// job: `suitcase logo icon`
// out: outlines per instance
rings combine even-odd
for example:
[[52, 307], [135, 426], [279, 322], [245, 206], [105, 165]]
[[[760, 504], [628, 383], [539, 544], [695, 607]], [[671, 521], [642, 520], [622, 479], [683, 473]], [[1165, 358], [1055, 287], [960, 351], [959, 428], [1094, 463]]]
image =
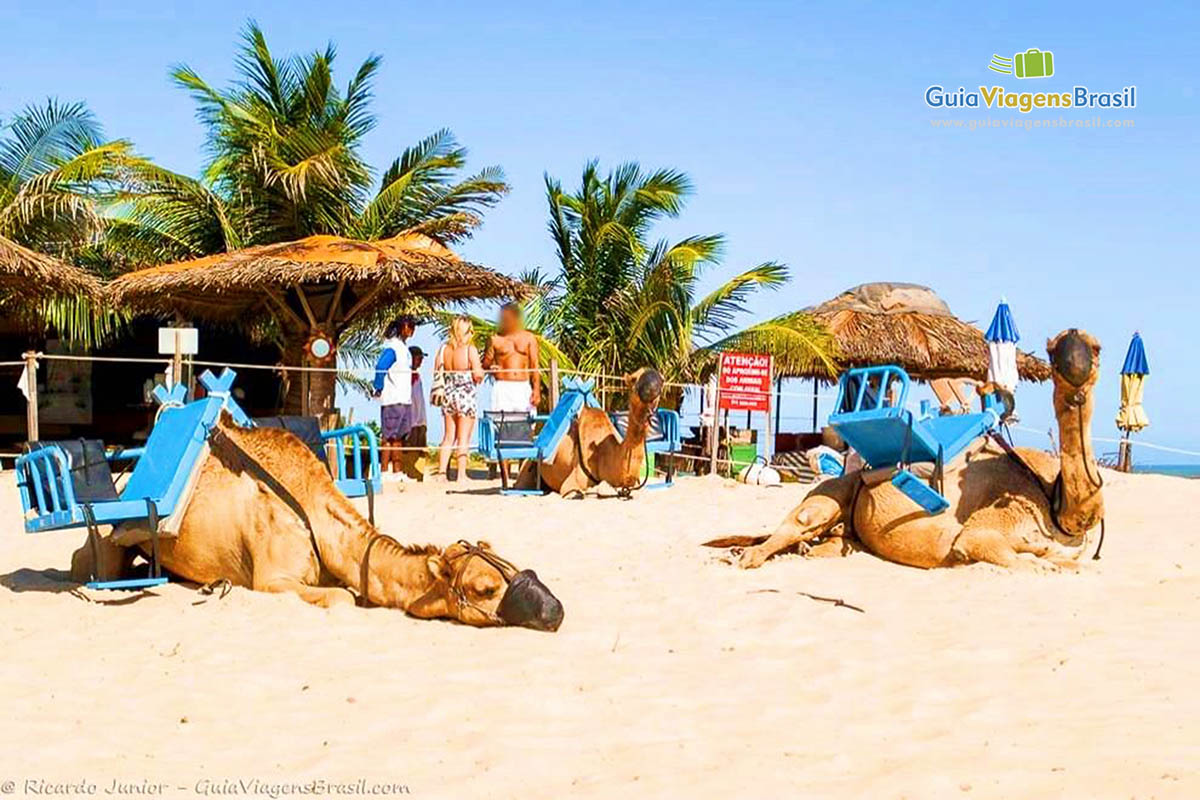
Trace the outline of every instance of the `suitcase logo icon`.
[[1009, 74], [1021, 79], [1051, 77], [1054, 73], [1054, 60], [1052, 51], [1043, 51], [1036, 48], [1031, 48], [1023, 53], [1018, 53], [1010, 58], [997, 55], [993, 55], [988, 67], [992, 71], [1003, 74]]

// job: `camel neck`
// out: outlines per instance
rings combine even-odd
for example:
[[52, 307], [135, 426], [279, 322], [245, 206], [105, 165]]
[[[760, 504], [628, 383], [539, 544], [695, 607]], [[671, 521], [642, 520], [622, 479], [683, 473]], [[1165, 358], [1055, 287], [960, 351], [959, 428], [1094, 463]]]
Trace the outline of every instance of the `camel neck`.
[[645, 446], [648, 424], [640, 420], [641, 415], [631, 408], [625, 433], [618, 450], [618, 461], [620, 472], [619, 484], [612, 484], [618, 488], [636, 486], [640, 480], [645, 461]]
[[1071, 403], [1071, 393], [1060, 387], [1056, 387], [1054, 399], [1060, 439], [1060, 460], [1062, 491], [1058, 520], [1065, 533], [1081, 535], [1097, 525], [1103, 516], [1100, 473], [1095, 459], [1090, 430], [1093, 407], [1093, 398], [1089, 390], [1080, 403]]
[[[429, 558], [437, 553], [407, 550], [389, 537], [382, 537], [370, 547], [366, 593], [366, 600], [375, 605], [405, 609], [428, 590], [434, 581], [427, 564]], [[333, 515], [322, 524], [315, 520], [314, 528], [324, 568], [343, 585], [362, 591], [362, 564], [371, 540], [379, 536], [378, 531], [355, 513], [351, 516]]]

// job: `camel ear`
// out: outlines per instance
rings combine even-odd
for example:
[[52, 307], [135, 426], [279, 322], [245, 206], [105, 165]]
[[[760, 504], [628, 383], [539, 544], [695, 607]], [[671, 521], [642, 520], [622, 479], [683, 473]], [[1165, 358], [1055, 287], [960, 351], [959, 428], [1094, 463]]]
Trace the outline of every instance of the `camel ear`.
[[489, 550], [493, 549], [489, 542], [483, 540], [479, 540], [476, 544], [480, 549]]
[[435, 580], [449, 580], [451, 577], [450, 569], [446, 561], [440, 556], [435, 555], [428, 558], [426, 563], [428, 571]]

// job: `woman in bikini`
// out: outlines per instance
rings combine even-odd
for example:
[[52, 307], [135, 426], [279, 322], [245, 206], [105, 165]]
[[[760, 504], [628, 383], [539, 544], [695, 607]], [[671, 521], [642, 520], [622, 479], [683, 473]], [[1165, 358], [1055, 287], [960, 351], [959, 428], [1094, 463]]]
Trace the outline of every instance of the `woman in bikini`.
[[477, 414], [477, 388], [484, 376], [479, 352], [473, 343], [473, 325], [469, 318], [460, 315], [451, 323], [448, 341], [441, 346], [435, 358], [434, 370], [443, 372], [445, 397], [442, 407], [444, 420], [444, 433], [439, 455], [439, 468], [441, 476], [448, 478], [449, 463], [452, 450], [457, 449], [457, 479], [465, 476], [470, 442]]

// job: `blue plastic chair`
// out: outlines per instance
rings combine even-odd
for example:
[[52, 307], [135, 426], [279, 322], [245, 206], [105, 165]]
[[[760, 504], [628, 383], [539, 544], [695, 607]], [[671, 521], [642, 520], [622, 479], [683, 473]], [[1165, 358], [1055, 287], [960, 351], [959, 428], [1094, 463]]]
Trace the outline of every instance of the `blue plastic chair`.
[[[85, 585], [94, 589], [133, 589], [161, 585], [168, 580], [162, 576], [158, 556], [159, 519], [172, 515], [181, 501], [222, 405], [215, 397], [182, 405], [185, 388], [178, 384], [171, 390], [155, 386], [155, 397], [163, 405], [144, 447], [105, 454], [101, 442], [37, 442], [29, 444], [29, 452], [18, 458], [16, 468], [27, 533], [86, 527], [93, 547], [98, 549], [98, 525], [146, 519], [150, 530], [152, 547], [151, 577], [113, 581], [91, 580]], [[136, 461], [126, 485], [118, 493], [109, 463], [120, 460]], [[104, 454], [103, 460], [94, 457], [97, 453]]]
[[[931, 515], [945, 511], [950, 505], [942, 493], [942, 477], [945, 465], [965, 449], [972, 441], [994, 429], [1000, 423], [1000, 415], [991, 407], [981, 413], [939, 416], [924, 413], [915, 415], [905, 407], [911, 380], [901, 366], [887, 365], [848, 370], [840, 379], [835, 411], [829, 418], [829, 424], [873, 468], [895, 467], [893, 484]], [[920, 480], [907, 468], [914, 463], [931, 463], [935, 465], [931, 485]]]
[[[542, 462], [552, 456], [570, 429], [571, 424], [586, 405], [599, 408], [599, 404], [593, 393], [595, 381], [566, 378], [562, 382], [563, 389], [558, 403], [546, 418], [520, 414], [515, 418], [508, 414], [487, 412], [478, 420], [476, 449], [487, 461], [499, 464], [502, 485], [501, 493], [507, 495], [543, 495]], [[507, 461], [534, 460], [537, 467], [537, 485], [535, 489], [520, 489], [509, 486]], [[542, 427], [534, 434], [534, 425], [539, 422]]]

